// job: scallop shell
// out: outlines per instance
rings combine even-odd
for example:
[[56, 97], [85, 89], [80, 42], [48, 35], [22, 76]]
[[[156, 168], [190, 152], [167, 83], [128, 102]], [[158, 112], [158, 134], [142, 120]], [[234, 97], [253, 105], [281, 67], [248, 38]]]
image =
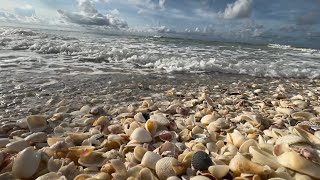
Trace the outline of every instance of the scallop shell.
[[78, 161], [82, 166], [89, 167], [102, 167], [106, 160], [107, 159], [103, 157], [103, 153], [93, 151], [93, 152], [89, 154], [90, 155], [84, 157], [80, 157]]
[[171, 176], [175, 176], [176, 175], [174, 170], [173, 167], [173, 163], [178, 163], [178, 160], [172, 157], [164, 157], [157, 162], [155, 167], [156, 173], [158, 176], [160, 180], [165, 180], [169, 177]]
[[141, 164], [151, 169], [155, 169], [156, 165], [157, 162], [162, 158], [159, 154], [149, 151], [147, 151], [144, 155], [141, 161]]
[[25, 178], [29, 178], [36, 173], [37, 170], [40, 163], [41, 158], [41, 154], [34, 150], [33, 147], [29, 147], [23, 150], [24, 151], [19, 152], [13, 163], [12, 170], [12, 172], [16, 177], [24, 179]]
[[27, 123], [28, 127], [31, 132], [40, 132], [46, 129], [47, 128], [47, 124], [46, 117], [44, 116], [36, 115], [32, 115], [27, 117]]
[[152, 140], [152, 138], [149, 132], [143, 128], [136, 128], [132, 133], [130, 137], [130, 139], [136, 142], [140, 143], [144, 143], [151, 142]]
[[212, 165], [214, 166], [210, 166], [208, 169], [208, 170], [216, 179], [220, 179], [227, 175], [227, 174], [229, 171], [229, 166], [227, 165]]
[[194, 169], [202, 171], [205, 170], [207, 170], [209, 166], [211, 166], [213, 163], [209, 155], [203, 151], [198, 151], [194, 153], [191, 160], [191, 164]]

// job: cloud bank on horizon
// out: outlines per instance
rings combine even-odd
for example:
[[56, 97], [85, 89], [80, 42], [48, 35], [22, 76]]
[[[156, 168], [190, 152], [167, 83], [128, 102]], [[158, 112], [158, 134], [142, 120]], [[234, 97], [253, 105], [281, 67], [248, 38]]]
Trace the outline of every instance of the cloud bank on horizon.
[[216, 37], [253, 38], [267, 38], [310, 37], [318, 36], [320, 33], [320, 0], [285, 0], [281, 1], [275, 0], [224, 0], [140, 0], [32, 0], [27, 1], [21, 0], [2, 0], [2, 5], [0, 8], [0, 20], [4, 22], [54, 24], [58, 25], [92, 27], [123, 29], [129, 31], [144, 32], [167, 33], [177, 33], [208, 34]]

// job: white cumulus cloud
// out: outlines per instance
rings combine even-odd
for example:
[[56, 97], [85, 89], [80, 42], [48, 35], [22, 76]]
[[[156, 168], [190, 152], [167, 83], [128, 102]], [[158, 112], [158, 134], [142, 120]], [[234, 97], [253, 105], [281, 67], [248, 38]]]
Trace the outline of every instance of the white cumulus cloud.
[[69, 22], [81, 25], [105, 26], [117, 28], [127, 28], [128, 26], [127, 22], [117, 17], [116, 16], [120, 14], [118, 10], [114, 10], [109, 14], [103, 14], [99, 13], [95, 6], [94, 2], [104, 3], [108, 2], [106, 1], [108, 0], [78, 0], [78, 5], [81, 13], [69, 12], [61, 10], [58, 10], [58, 12], [64, 20], [68, 21]]
[[227, 19], [235, 19], [246, 18], [250, 16], [252, 11], [252, 6], [253, 0], [237, 0], [232, 4], [228, 4], [224, 12], [224, 18]]

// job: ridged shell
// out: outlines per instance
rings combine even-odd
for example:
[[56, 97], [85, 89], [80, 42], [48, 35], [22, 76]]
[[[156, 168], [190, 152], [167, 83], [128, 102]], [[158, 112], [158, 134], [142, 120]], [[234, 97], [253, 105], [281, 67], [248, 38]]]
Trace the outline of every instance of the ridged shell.
[[172, 157], [165, 157], [161, 159], [156, 163], [155, 171], [156, 169], [156, 174], [157, 174], [160, 180], [165, 180], [169, 177], [171, 176], [175, 176], [176, 175], [172, 165], [174, 164], [172, 163], [178, 163], [178, 160]]
[[151, 169], [155, 169], [157, 162], [162, 158], [159, 154], [149, 151], [147, 151], [144, 155], [141, 161], [141, 164]]
[[144, 143], [151, 142], [152, 140], [152, 138], [149, 132], [143, 128], [136, 128], [132, 133], [130, 137], [130, 139], [136, 142], [140, 143]]
[[36, 173], [37, 170], [40, 163], [41, 158], [41, 154], [34, 150], [33, 147], [29, 147], [18, 153], [18, 154], [13, 163], [12, 170], [12, 172], [16, 177], [24, 179], [25, 178], [29, 178]]
[[193, 154], [191, 162], [191, 164], [194, 169], [202, 171], [203, 170], [207, 170], [209, 166], [211, 166], [213, 163], [209, 155], [206, 153], [202, 151], [197, 151], [197, 152]]

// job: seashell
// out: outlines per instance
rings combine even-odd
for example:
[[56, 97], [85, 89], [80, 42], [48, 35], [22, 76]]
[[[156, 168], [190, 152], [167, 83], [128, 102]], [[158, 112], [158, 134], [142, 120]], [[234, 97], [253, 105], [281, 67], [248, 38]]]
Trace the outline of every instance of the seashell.
[[27, 120], [27, 123], [28, 127], [31, 132], [39, 132], [44, 131], [47, 127], [46, 117], [45, 116], [35, 115], [30, 115], [32, 116], [28, 116], [26, 122]]
[[74, 163], [75, 162], [70, 162], [70, 163], [66, 165], [61, 167], [58, 172], [59, 173], [60, 173], [66, 177], [66, 179], [73, 179], [78, 175], [80, 174], [80, 171]]
[[77, 175], [74, 179], [75, 180], [84, 180], [88, 179], [92, 177], [92, 175], [86, 174], [81, 174]]
[[115, 170], [116, 173], [125, 174], [127, 174], [127, 172], [126, 168], [124, 164], [121, 160], [117, 159], [113, 159], [111, 160], [110, 161], [110, 162], [112, 166]]
[[66, 140], [64, 138], [52, 137], [51, 138], [47, 138], [47, 142], [49, 146], [51, 146], [57, 142], [63, 142]]
[[102, 167], [106, 160], [107, 159], [103, 157], [103, 153], [93, 151], [93, 153], [92, 151], [89, 155], [82, 157], [80, 157], [78, 161], [82, 166], [89, 167]]
[[194, 153], [191, 160], [191, 164], [194, 169], [202, 171], [205, 170], [207, 170], [209, 166], [211, 166], [213, 163], [209, 155], [206, 153], [202, 151], [198, 151]]
[[295, 112], [294, 111], [294, 110], [290, 108], [286, 108], [278, 107], [274, 110], [277, 110], [275, 111], [281, 114], [290, 115]]
[[38, 177], [36, 180], [64, 180], [66, 179], [64, 175], [63, 177], [60, 173], [52, 172], [48, 172], [50, 173], [47, 173], [43, 175]]
[[7, 149], [12, 152], [19, 152], [30, 146], [28, 142], [23, 139], [17, 141], [15, 141], [8, 144], [6, 146]]
[[211, 115], [213, 114], [208, 114], [210, 115], [204, 115], [206, 116], [202, 117], [200, 122], [203, 124], [208, 125], [216, 120], [217, 120], [217, 116]]
[[144, 168], [141, 170], [140, 171], [138, 175], [138, 179], [153, 180], [157, 179], [156, 178], [153, 173], [152, 173], [150, 169], [146, 168]]
[[155, 167], [156, 173], [158, 176], [160, 180], [165, 180], [169, 177], [171, 176], [175, 176], [176, 175], [172, 165], [174, 164], [172, 163], [178, 163], [178, 160], [172, 157], [164, 157], [157, 162]]
[[144, 155], [141, 161], [141, 164], [151, 169], [155, 169], [156, 165], [157, 162], [162, 158], [159, 154], [149, 151], [147, 151]]
[[122, 133], [122, 126], [118, 124], [112, 124], [114, 125], [110, 125], [106, 128], [108, 129], [110, 133], [114, 134], [118, 134]]
[[81, 145], [82, 142], [86, 139], [90, 137], [91, 136], [87, 133], [79, 133], [73, 132], [75, 133], [68, 133], [68, 136], [75, 145]]
[[151, 142], [152, 140], [152, 138], [149, 132], [143, 128], [136, 128], [132, 133], [130, 137], [130, 139], [136, 142], [140, 143], [144, 143]]
[[249, 151], [249, 147], [253, 146], [258, 147], [258, 143], [254, 140], [253, 139], [249, 139], [247, 140], [240, 146], [239, 151], [241, 154], [248, 153]]
[[228, 143], [232, 144], [239, 148], [246, 140], [245, 136], [242, 135], [239, 131], [235, 130], [234, 131], [233, 133], [227, 133], [227, 139], [226, 139]]
[[199, 176], [194, 176], [189, 179], [191, 180], [211, 180], [211, 179], [207, 177], [202, 175], [197, 175]]
[[141, 162], [144, 155], [147, 151], [146, 149], [141, 146], [136, 146], [134, 149], [134, 155], [135, 159], [136, 159], [140, 162]]
[[294, 129], [293, 127], [293, 132], [298, 135], [301, 136], [307, 140], [311, 143], [313, 143], [315, 145], [319, 146], [320, 144], [320, 139], [315, 136], [312, 134], [306, 131], [301, 128], [297, 127], [295, 127]]
[[38, 133], [34, 133], [26, 137], [25, 140], [30, 144], [45, 142], [47, 141], [47, 134], [43, 132], [36, 132]]
[[149, 132], [151, 133], [149, 134], [155, 134], [157, 129], [157, 123], [156, 122], [152, 120], [148, 120], [145, 124], [145, 129]]
[[40, 163], [41, 158], [41, 154], [37, 152], [32, 148], [34, 147], [29, 147], [23, 150], [24, 151], [19, 152], [17, 156], [13, 162], [12, 171], [13, 175], [19, 178], [25, 179], [23, 178], [29, 178], [36, 173], [37, 170]]
[[108, 174], [104, 172], [99, 172], [99, 173], [93, 176], [92, 178], [95, 179], [102, 180], [111, 179], [112, 177]]
[[167, 180], [182, 180], [177, 176], [170, 176], [172, 177], [168, 177]]
[[154, 114], [150, 116], [150, 119], [156, 122], [158, 125], [163, 126], [167, 126], [171, 123], [170, 122], [163, 114]]
[[210, 131], [220, 131], [221, 129], [225, 129], [229, 127], [229, 124], [228, 124], [226, 119], [222, 118], [218, 118], [217, 120], [211, 123], [207, 126], [207, 130]]
[[18, 120], [17, 119], [16, 124], [17, 126], [23, 129], [28, 129], [28, 124], [26, 118]]
[[174, 132], [166, 131], [168, 130], [162, 130], [164, 131], [160, 131], [155, 134], [154, 137], [158, 137], [161, 139], [159, 140], [166, 141], [171, 141], [174, 137]]
[[225, 176], [226, 176], [229, 171], [229, 166], [227, 165], [212, 165], [214, 166], [210, 166], [208, 169], [209, 172], [217, 179], [221, 179]]
[[320, 170], [320, 165], [313, 162], [304, 158], [297, 153], [293, 151], [286, 151], [288, 152], [284, 152], [278, 156], [277, 155], [277, 160], [281, 165], [285, 167], [301, 173], [306, 174], [314, 178], [319, 179], [320, 177], [320, 173], [319, 168]]
[[146, 122], [146, 120], [141, 112], [137, 112], [139, 113], [135, 114], [134, 118], [137, 122], [144, 123]]
[[278, 145], [276, 144], [281, 144], [285, 143], [289, 145], [293, 144], [302, 143], [307, 143], [307, 140], [304, 138], [303, 137], [291, 134], [287, 135], [282, 137], [280, 137], [277, 139], [275, 144]]
[[2, 148], [6, 147], [6, 145], [10, 143], [9, 138], [0, 138], [0, 148]]
[[109, 121], [111, 120], [107, 119], [109, 118], [105, 116], [101, 116], [96, 120], [94, 121], [92, 126], [105, 126], [109, 125]]
[[167, 142], [164, 143], [160, 145], [159, 149], [158, 147], [159, 153], [160, 155], [165, 156], [178, 157], [178, 156], [180, 153], [179, 148], [173, 143], [167, 141]]
[[267, 152], [260, 149], [256, 146], [250, 146], [249, 149], [250, 154], [251, 152], [252, 157], [251, 161], [257, 163], [265, 165], [267, 165], [272, 168], [275, 169], [276, 169], [282, 166], [278, 163], [277, 162], [275, 157]]
[[301, 111], [303, 112], [295, 112], [291, 114], [291, 117], [296, 120], [301, 121], [308, 121], [312, 118], [316, 116], [315, 115], [309, 112], [305, 112]]
[[262, 175], [266, 175], [271, 173], [271, 170], [269, 166], [262, 166], [256, 163], [252, 162], [239, 153], [238, 152], [230, 162], [229, 165], [230, 170], [234, 172], [236, 176], [240, 175], [241, 173], [254, 174]]
[[53, 157], [51, 157], [48, 162], [47, 167], [50, 173], [51, 172], [58, 172], [58, 171], [62, 166], [63, 165], [63, 161], [59, 159], [53, 159]]
[[74, 156], [79, 157], [83, 157], [88, 156], [92, 151], [93, 153], [93, 151], [95, 147], [93, 146], [73, 146], [75, 147], [70, 147], [68, 148], [69, 152], [70, 153]]

